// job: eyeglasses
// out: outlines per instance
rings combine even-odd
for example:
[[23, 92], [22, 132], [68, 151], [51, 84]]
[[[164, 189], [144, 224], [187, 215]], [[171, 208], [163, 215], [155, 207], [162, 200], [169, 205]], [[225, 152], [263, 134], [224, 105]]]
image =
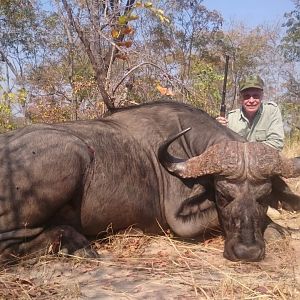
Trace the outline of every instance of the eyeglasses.
[[242, 94], [241, 97], [244, 100], [250, 100], [248, 99], [253, 98], [255, 100], [260, 100], [262, 96], [262, 94], [260, 93], [244, 93], [246, 94]]

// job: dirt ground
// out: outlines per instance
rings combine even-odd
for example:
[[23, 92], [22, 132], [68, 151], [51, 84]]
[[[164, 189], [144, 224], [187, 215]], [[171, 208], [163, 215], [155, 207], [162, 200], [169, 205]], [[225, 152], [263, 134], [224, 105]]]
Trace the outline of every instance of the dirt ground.
[[[262, 262], [254, 263], [230, 262], [222, 257], [224, 241], [222, 235], [217, 234], [203, 242], [181, 241], [170, 237], [167, 233], [163, 236], [147, 236], [132, 230], [108, 238], [105, 242], [97, 241], [94, 246], [101, 255], [100, 260], [46, 256], [20, 262], [13, 266], [2, 266], [0, 270], [0, 299], [300, 299], [300, 234], [295, 231], [291, 235], [272, 240], [267, 244], [266, 257]], [[271, 216], [278, 223], [287, 227], [296, 229], [300, 229], [300, 213], [271, 211]], [[293, 185], [300, 193], [300, 184], [296, 180]]]

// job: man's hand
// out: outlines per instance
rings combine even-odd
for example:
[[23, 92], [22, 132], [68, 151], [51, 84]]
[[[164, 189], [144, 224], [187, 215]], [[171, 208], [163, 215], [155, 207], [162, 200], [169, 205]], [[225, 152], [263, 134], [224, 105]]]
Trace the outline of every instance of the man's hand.
[[224, 126], [227, 126], [228, 124], [228, 120], [224, 117], [219, 116], [219, 117], [216, 118], [217, 121]]

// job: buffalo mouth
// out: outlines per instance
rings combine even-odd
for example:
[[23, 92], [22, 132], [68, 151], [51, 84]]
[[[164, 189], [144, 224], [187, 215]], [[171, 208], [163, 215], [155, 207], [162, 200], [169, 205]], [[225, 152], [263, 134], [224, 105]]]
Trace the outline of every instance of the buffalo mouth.
[[233, 261], [239, 261], [254, 262], [261, 261], [265, 256], [265, 242], [262, 240], [254, 241], [250, 243], [249, 242], [247, 243], [240, 241], [237, 239], [231, 238], [233, 239], [227, 240], [226, 239], [225, 243], [223, 255], [226, 259]]

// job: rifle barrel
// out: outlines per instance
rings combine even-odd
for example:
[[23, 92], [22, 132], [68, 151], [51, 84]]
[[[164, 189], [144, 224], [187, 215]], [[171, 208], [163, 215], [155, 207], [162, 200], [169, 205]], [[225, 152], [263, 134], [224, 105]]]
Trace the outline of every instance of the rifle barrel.
[[228, 72], [229, 61], [229, 57], [230, 56], [226, 55], [225, 70], [223, 83], [222, 98], [220, 111], [220, 115], [221, 117], [225, 117], [226, 110], [226, 106], [225, 102], [226, 96], [227, 78]]

